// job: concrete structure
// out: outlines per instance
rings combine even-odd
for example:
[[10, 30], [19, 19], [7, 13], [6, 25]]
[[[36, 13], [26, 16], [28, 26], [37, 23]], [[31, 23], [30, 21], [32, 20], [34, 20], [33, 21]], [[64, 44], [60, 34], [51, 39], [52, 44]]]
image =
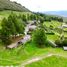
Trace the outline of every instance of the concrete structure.
[[24, 44], [30, 40], [31, 40], [31, 36], [29, 35], [25, 35], [23, 39], [19, 41], [19, 43]]
[[63, 48], [66, 52], [67, 50], [67, 46], [63, 46]]
[[12, 43], [12, 44], [7, 46], [6, 48], [13, 49], [11, 48], [15, 48], [19, 45], [16, 43]]

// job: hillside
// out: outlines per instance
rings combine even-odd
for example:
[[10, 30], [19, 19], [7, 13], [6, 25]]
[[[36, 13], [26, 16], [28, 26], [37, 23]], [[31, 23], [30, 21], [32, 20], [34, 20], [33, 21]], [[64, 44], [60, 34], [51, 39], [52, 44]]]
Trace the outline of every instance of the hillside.
[[44, 13], [52, 15], [56, 15], [60, 16], [67, 17], [67, 11], [49, 11], [45, 12], [42, 13]]
[[9, 10], [18, 11], [29, 12], [29, 10], [20, 4], [15, 2], [13, 2], [9, 0], [0, 0], [0, 11], [3, 10]]

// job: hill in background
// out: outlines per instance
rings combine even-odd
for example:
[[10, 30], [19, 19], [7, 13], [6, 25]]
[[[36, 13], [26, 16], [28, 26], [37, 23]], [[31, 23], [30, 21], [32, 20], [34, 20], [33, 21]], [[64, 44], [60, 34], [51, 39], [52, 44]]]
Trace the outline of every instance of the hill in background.
[[67, 11], [66, 10], [64, 11], [45, 11], [40, 13], [46, 14], [50, 16], [62, 17], [65, 23], [66, 21], [67, 23]]
[[50, 15], [56, 15], [60, 16], [67, 17], [67, 11], [49, 11], [45, 12], [42, 12]]
[[16, 2], [13, 2], [9, 0], [0, 0], [0, 11], [5, 10], [9, 10], [18, 11], [29, 12], [29, 10], [20, 4]]

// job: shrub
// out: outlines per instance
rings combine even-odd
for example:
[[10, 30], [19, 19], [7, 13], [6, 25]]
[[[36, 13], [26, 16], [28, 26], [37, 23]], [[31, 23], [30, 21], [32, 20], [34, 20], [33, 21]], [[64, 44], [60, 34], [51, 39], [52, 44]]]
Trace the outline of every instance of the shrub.
[[64, 41], [58, 40], [55, 41], [55, 42], [58, 46], [59, 47], [67, 46], [67, 39], [62, 40]]
[[44, 30], [42, 28], [40, 29], [36, 29], [33, 33], [32, 38], [32, 40], [37, 46], [41, 46], [45, 45], [46, 47], [47, 43], [47, 38]]
[[61, 41], [60, 40], [56, 40], [55, 43], [58, 47], [62, 47], [63, 46]]
[[62, 40], [64, 41], [62, 42], [63, 46], [67, 46], [67, 39], [64, 39], [66, 40]]
[[49, 28], [52, 30], [53, 30], [53, 26], [51, 24]]
[[55, 33], [51, 32], [52, 33], [46, 32], [47, 35], [55, 35]]

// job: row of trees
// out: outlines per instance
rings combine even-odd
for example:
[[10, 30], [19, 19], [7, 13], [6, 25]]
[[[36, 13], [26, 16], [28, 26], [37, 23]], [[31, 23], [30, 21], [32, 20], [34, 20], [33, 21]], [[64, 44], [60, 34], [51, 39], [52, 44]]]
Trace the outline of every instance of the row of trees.
[[19, 18], [23, 18], [21, 19], [26, 22], [29, 20], [37, 20], [37, 16], [34, 14], [28, 14], [26, 15], [22, 14], [24, 15], [19, 15]]
[[47, 21], [51, 22], [52, 20], [56, 21], [63, 22], [63, 18], [62, 17], [50, 16], [45, 14], [39, 13], [33, 13], [33, 14], [21, 15], [18, 16], [24, 20], [24, 21], [31, 20], [36, 20], [39, 21], [37, 20]]
[[1, 33], [1, 39], [3, 43], [7, 45], [11, 43], [12, 37], [16, 37], [17, 34], [23, 34], [24, 32], [24, 25], [25, 27], [24, 23], [21, 18], [18, 18], [16, 14], [13, 13], [10, 15], [9, 16], [7, 19], [5, 18], [2, 20], [1, 25], [2, 26]]
[[[63, 22], [63, 18], [61, 17], [48, 15], [40, 13], [33, 13], [36, 14], [36, 17], [40, 19], [42, 17], [44, 21], [49, 21], [49, 22], [53, 20], [56, 21]], [[37, 16], [38, 16], [39, 17], [37, 17]]]

